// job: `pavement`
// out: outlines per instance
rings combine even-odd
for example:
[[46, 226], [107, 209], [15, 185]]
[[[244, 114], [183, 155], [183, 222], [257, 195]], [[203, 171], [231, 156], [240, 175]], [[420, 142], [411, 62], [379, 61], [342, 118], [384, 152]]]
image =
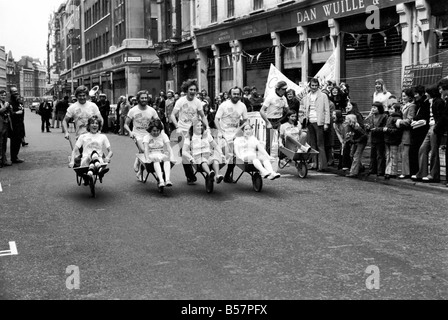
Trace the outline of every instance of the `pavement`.
[[[448, 190], [446, 178], [446, 172], [445, 167], [441, 165], [441, 182], [437, 183], [433, 183], [417, 182], [410, 179], [395, 179], [385, 180], [384, 177], [378, 177], [375, 175], [369, 175], [365, 172], [361, 173], [358, 179], [368, 182], [377, 183], [392, 186], [407, 188], [411, 188], [415, 190], [423, 190], [431, 192], [439, 192], [448, 193]], [[362, 162], [368, 171], [368, 165], [370, 161], [370, 147], [367, 147], [363, 154], [363, 158]], [[343, 170], [339, 170], [335, 167], [328, 167], [328, 172], [334, 174], [341, 176], [345, 176], [347, 174]], [[440, 160], [441, 164], [445, 164], [445, 152], [440, 150]], [[397, 166], [401, 169], [401, 158]], [[400, 174], [400, 169], [399, 170], [399, 176]], [[352, 178], [346, 178], [349, 179], [354, 179]]]

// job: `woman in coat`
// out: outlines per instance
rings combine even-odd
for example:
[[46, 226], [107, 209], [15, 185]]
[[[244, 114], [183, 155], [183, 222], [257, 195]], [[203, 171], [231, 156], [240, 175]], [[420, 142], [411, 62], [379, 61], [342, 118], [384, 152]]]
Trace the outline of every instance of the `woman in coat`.
[[403, 115], [403, 119], [396, 121], [397, 128], [402, 129], [403, 132], [401, 146], [402, 144], [402, 173], [399, 177], [399, 179], [411, 179], [410, 168], [410, 160], [409, 155], [411, 143], [411, 124], [415, 115], [415, 111], [416, 107], [414, 101], [414, 89], [404, 89], [402, 92], [402, 98], [403, 104], [401, 110]]

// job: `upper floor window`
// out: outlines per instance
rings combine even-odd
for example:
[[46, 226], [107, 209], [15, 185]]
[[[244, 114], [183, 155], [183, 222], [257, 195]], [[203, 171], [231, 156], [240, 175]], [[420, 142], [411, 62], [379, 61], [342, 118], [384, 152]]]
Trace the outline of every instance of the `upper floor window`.
[[217, 15], [218, 17], [217, 8], [217, 0], [211, 0], [211, 22], [214, 23], [212, 22], [217, 22]]
[[234, 0], [228, 0], [227, 3], [227, 17], [230, 18], [234, 16], [235, 12], [234, 8], [235, 8]]
[[254, 2], [254, 10], [263, 9], [263, 0], [253, 0]]

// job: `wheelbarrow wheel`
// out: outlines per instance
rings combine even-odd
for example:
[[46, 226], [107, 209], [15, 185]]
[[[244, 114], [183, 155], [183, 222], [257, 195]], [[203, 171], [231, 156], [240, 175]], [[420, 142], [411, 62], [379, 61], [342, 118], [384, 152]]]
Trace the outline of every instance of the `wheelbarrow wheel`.
[[263, 181], [261, 176], [258, 172], [254, 174], [252, 178], [253, 186], [254, 191], [259, 192], [261, 192], [263, 185]]
[[91, 192], [92, 197], [94, 198], [96, 197], [95, 186], [95, 182], [94, 177], [90, 176], [89, 177], [89, 184]]
[[306, 163], [299, 161], [300, 162], [296, 162], [296, 169], [297, 167], [299, 177], [303, 179], [307, 177], [308, 171], [308, 169]]
[[209, 194], [213, 192], [214, 188], [214, 179], [210, 179], [209, 177], [206, 177], [205, 182], [206, 180], [206, 190], [208, 194], [209, 192]]

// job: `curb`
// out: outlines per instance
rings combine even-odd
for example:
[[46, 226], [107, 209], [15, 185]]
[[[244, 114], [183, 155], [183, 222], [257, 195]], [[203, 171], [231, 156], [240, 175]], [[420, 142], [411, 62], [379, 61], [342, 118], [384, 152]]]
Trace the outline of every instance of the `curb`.
[[[363, 174], [356, 180], [359, 180], [386, 185], [392, 186], [412, 189], [422, 191], [422, 190], [427, 191], [437, 192], [444, 193], [448, 193], [448, 187], [445, 186], [445, 183], [430, 183], [416, 182], [409, 179], [403, 180], [396, 179], [384, 180], [384, 177], [371, 176], [365, 175], [367, 174]], [[341, 170], [328, 167], [327, 172], [341, 176], [345, 178], [345, 173]], [[350, 177], [346, 179], [351, 179]]]

